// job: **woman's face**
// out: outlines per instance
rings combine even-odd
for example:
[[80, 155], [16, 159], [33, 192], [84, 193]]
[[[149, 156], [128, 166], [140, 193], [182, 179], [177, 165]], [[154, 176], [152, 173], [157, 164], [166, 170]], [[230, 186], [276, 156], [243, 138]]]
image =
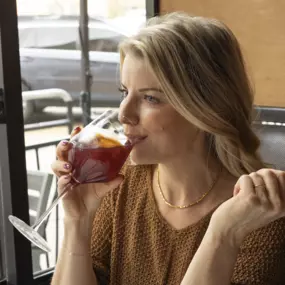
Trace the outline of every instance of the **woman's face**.
[[127, 55], [122, 66], [121, 81], [122, 101], [120, 107], [120, 120], [123, 124], [125, 133], [131, 141], [136, 142], [131, 153], [131, 159], [136, 164], [150, 164], [165, 163], [173, 159], [181, 157], [193, 150], [194, 145], [197, 145], [198, 131], [170, 105], [160, 88], [159, 82], [144, 61], [132, 56]]

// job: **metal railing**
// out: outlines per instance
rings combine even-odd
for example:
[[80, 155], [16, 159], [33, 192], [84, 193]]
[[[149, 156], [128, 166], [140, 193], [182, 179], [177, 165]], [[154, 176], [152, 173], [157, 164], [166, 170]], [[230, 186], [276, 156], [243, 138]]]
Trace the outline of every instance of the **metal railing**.
[[[73, 100], [70, 94], [66, 91], [62, 89], [55, 88], [51, 89], [37, 90], [30, 91], [26, 91], [22, 92], [23, 101], [28, 101], [60, 98], [64, 101], [67, 108], [67, 119], [54, 120], [45, 122], [41, 122], [30, 124], [24, 124], [24, 130], [27, 131], [38, 130], [61, 126], [68, 126], [68, 132], [71, 133], [73, 126], [74, 119], [73, 116]], [[56, 147], [58, 143], [62, 140], [68, 138], [64, 138], [56, 140], [44, 142], [26, 146], [24, 151], [35, 151], [36, 163], [36, 169], [40, 171], [40, 161], [39, 150], [47, 147], [54, 146]], [[55, 255], [56, 261], [58, 256], [58, 222], [59, 214], [58, 207], [56, 207], [55, 214], [55, 237], [56, 241], [55, 246]], [[57, 191], [55, 191], [55, 194], [52, 200], [54, 200], [57, 195]]]
[[[40, 169], [40, 162], [39, 151], [40, 149], [52, 146], [56, 146], [55, 147], [63, 140], [68, 140], [68, 138], [67, 137], [63, 137], [62, 139], [55, 140], [42, 143], [39, 143], [31, 145], [25, 147], [25, 152], [34, 150], [35, 151], [36, 161], [37, 170], [39, 171]], [[55, 241], [56, 239], [55, 246], [55, 259], [57, 260], [59, 249], [58, 239], [59, 235], [59, 214], [58, 205], [55, 209]], [[54, 198], [53, 196], [52, 201], [57, 197], [57, 191], [55, 191]]]
[[68, 126], [69, 132], [69, 134], [72, 130], [73, 124], [73, 114], [72, 110], [73, 104], [73, 100], [70, 94], [66, 91], [62, 89], [54, 88], [52, 89], [46, 89], [40, 90], [26, 91], [22, 92], [22, 95], [23, 101], [28, 101], [48, 99], [58, 98], [62, 99], [65, 103], [67, 107], [67, 118], [65, 119], [56, 120], [45, 122], [36, 123], [30, 124], [26, 124], [24, 127], [25, 131], [31, 130], [35, 130], [53, 127], [58, 126]]
[[40, 170], [40, 164], [39, 153], [39, 149], [51, 146], [55, 146], [56, 147], [59, 142], [66, 139], [67, 141], [69, 138], [64, 137], [64, 138], [56, 140], [46, 142], [42, 143], [39, 143], [31, 145], [26, 146], [25, 149], [27, 151], [33, 150], [35, 151], [36, 159], [37, 170]]

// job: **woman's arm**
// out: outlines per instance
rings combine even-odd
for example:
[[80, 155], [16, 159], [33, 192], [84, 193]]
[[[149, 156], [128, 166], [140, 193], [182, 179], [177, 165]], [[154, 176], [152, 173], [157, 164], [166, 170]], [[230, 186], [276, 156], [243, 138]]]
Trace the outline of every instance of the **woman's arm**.
[[199, 248], [196, 253], [182, 281], [181, 285], [228, 285], [232, 283], [230, 283], [239, 249], [239, 247], [235, 245], [226, 238], [219, 235], [215, 235], [212, 229], [208, 228], [206, 233]]
[[89, 285], [98, 285], [92, 264], [92, 260], [90, 254], [90, 240], [91, 234], [92, 220], [90, 217], [89, 221], [86, 221], [87, 227], [84, 225], [83, 221], [73, 222], [64, 221], [65, 232], [65, 236], [62, 247], [57, 264], [52, 283], [52, 285], [76, 285], [80, 284]]
[[182, 282], [183, 285], [190, 285], [194, 284], [205, 285], [229, 285], [237, 258], [238, 251], [243, 241], [250, 233], [267, 225], [285, 216], [285, 172], [274, 170], [263, 169], [249, 175], [245, 175], [241, 176], [236, 185], [234, 191], [234, 196], [219, 206], [212, 216], [210, 224], [202, 242], [190, 265]]

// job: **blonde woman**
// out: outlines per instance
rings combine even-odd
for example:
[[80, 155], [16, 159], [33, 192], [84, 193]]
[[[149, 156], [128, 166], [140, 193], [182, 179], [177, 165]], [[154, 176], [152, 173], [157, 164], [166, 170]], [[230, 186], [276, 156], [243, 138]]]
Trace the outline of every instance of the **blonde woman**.
[[[121, 176], [109, 183], [81, 186], [70, 192], [63, 201], [65, 236], [53, 280], [52, 285], [158, 284], [208, 285], [253, 284], [276, 285], [285, 283], [285, 174], [281, 171], [266, 169], [258, 154], [259, 141], [251, 128], [251, 118], [253, 103], [253, 94], [246, 74], [244, 61], [236, 38], [224, 24], [216, 20], [190, 16], [182, 13], [175, 13], [153, 19], [135, 36], [126, 40], [120, 45], [121, 63], [121, 83], [122, 101], [120, 107], [120, 119], [124, 126], [124, 130], [129, 139], [138, 141], [130, 155], [131, 161], [124, 166]], [[59, 190], [69, 182], [72, 166], [67, 162], [68, 142], [61, 142], [57, 148], [58, 160], [53, 163], [53, 170], [59, 177]]]

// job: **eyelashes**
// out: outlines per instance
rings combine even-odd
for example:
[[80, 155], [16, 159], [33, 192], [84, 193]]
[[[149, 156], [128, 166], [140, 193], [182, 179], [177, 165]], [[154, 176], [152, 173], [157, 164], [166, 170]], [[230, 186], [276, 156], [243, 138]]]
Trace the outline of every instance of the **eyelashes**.
[[120, 87], [119, 89], [118, 87], [118, 89], [121, 94], [121, 102], [127, 95], [127, 90], [125, 89]]
[[[159, 104], [160, 102], [160, 101], [157, 97], [150, 95], [144, 94], [143, 97], [144, 100], [151, 104]], [[121, 100], [123, 100], [127, 97], [128, 93], [128, 91], [124, 88], [121, 87], [119, 88], [118, 89], [121, 94]]]

